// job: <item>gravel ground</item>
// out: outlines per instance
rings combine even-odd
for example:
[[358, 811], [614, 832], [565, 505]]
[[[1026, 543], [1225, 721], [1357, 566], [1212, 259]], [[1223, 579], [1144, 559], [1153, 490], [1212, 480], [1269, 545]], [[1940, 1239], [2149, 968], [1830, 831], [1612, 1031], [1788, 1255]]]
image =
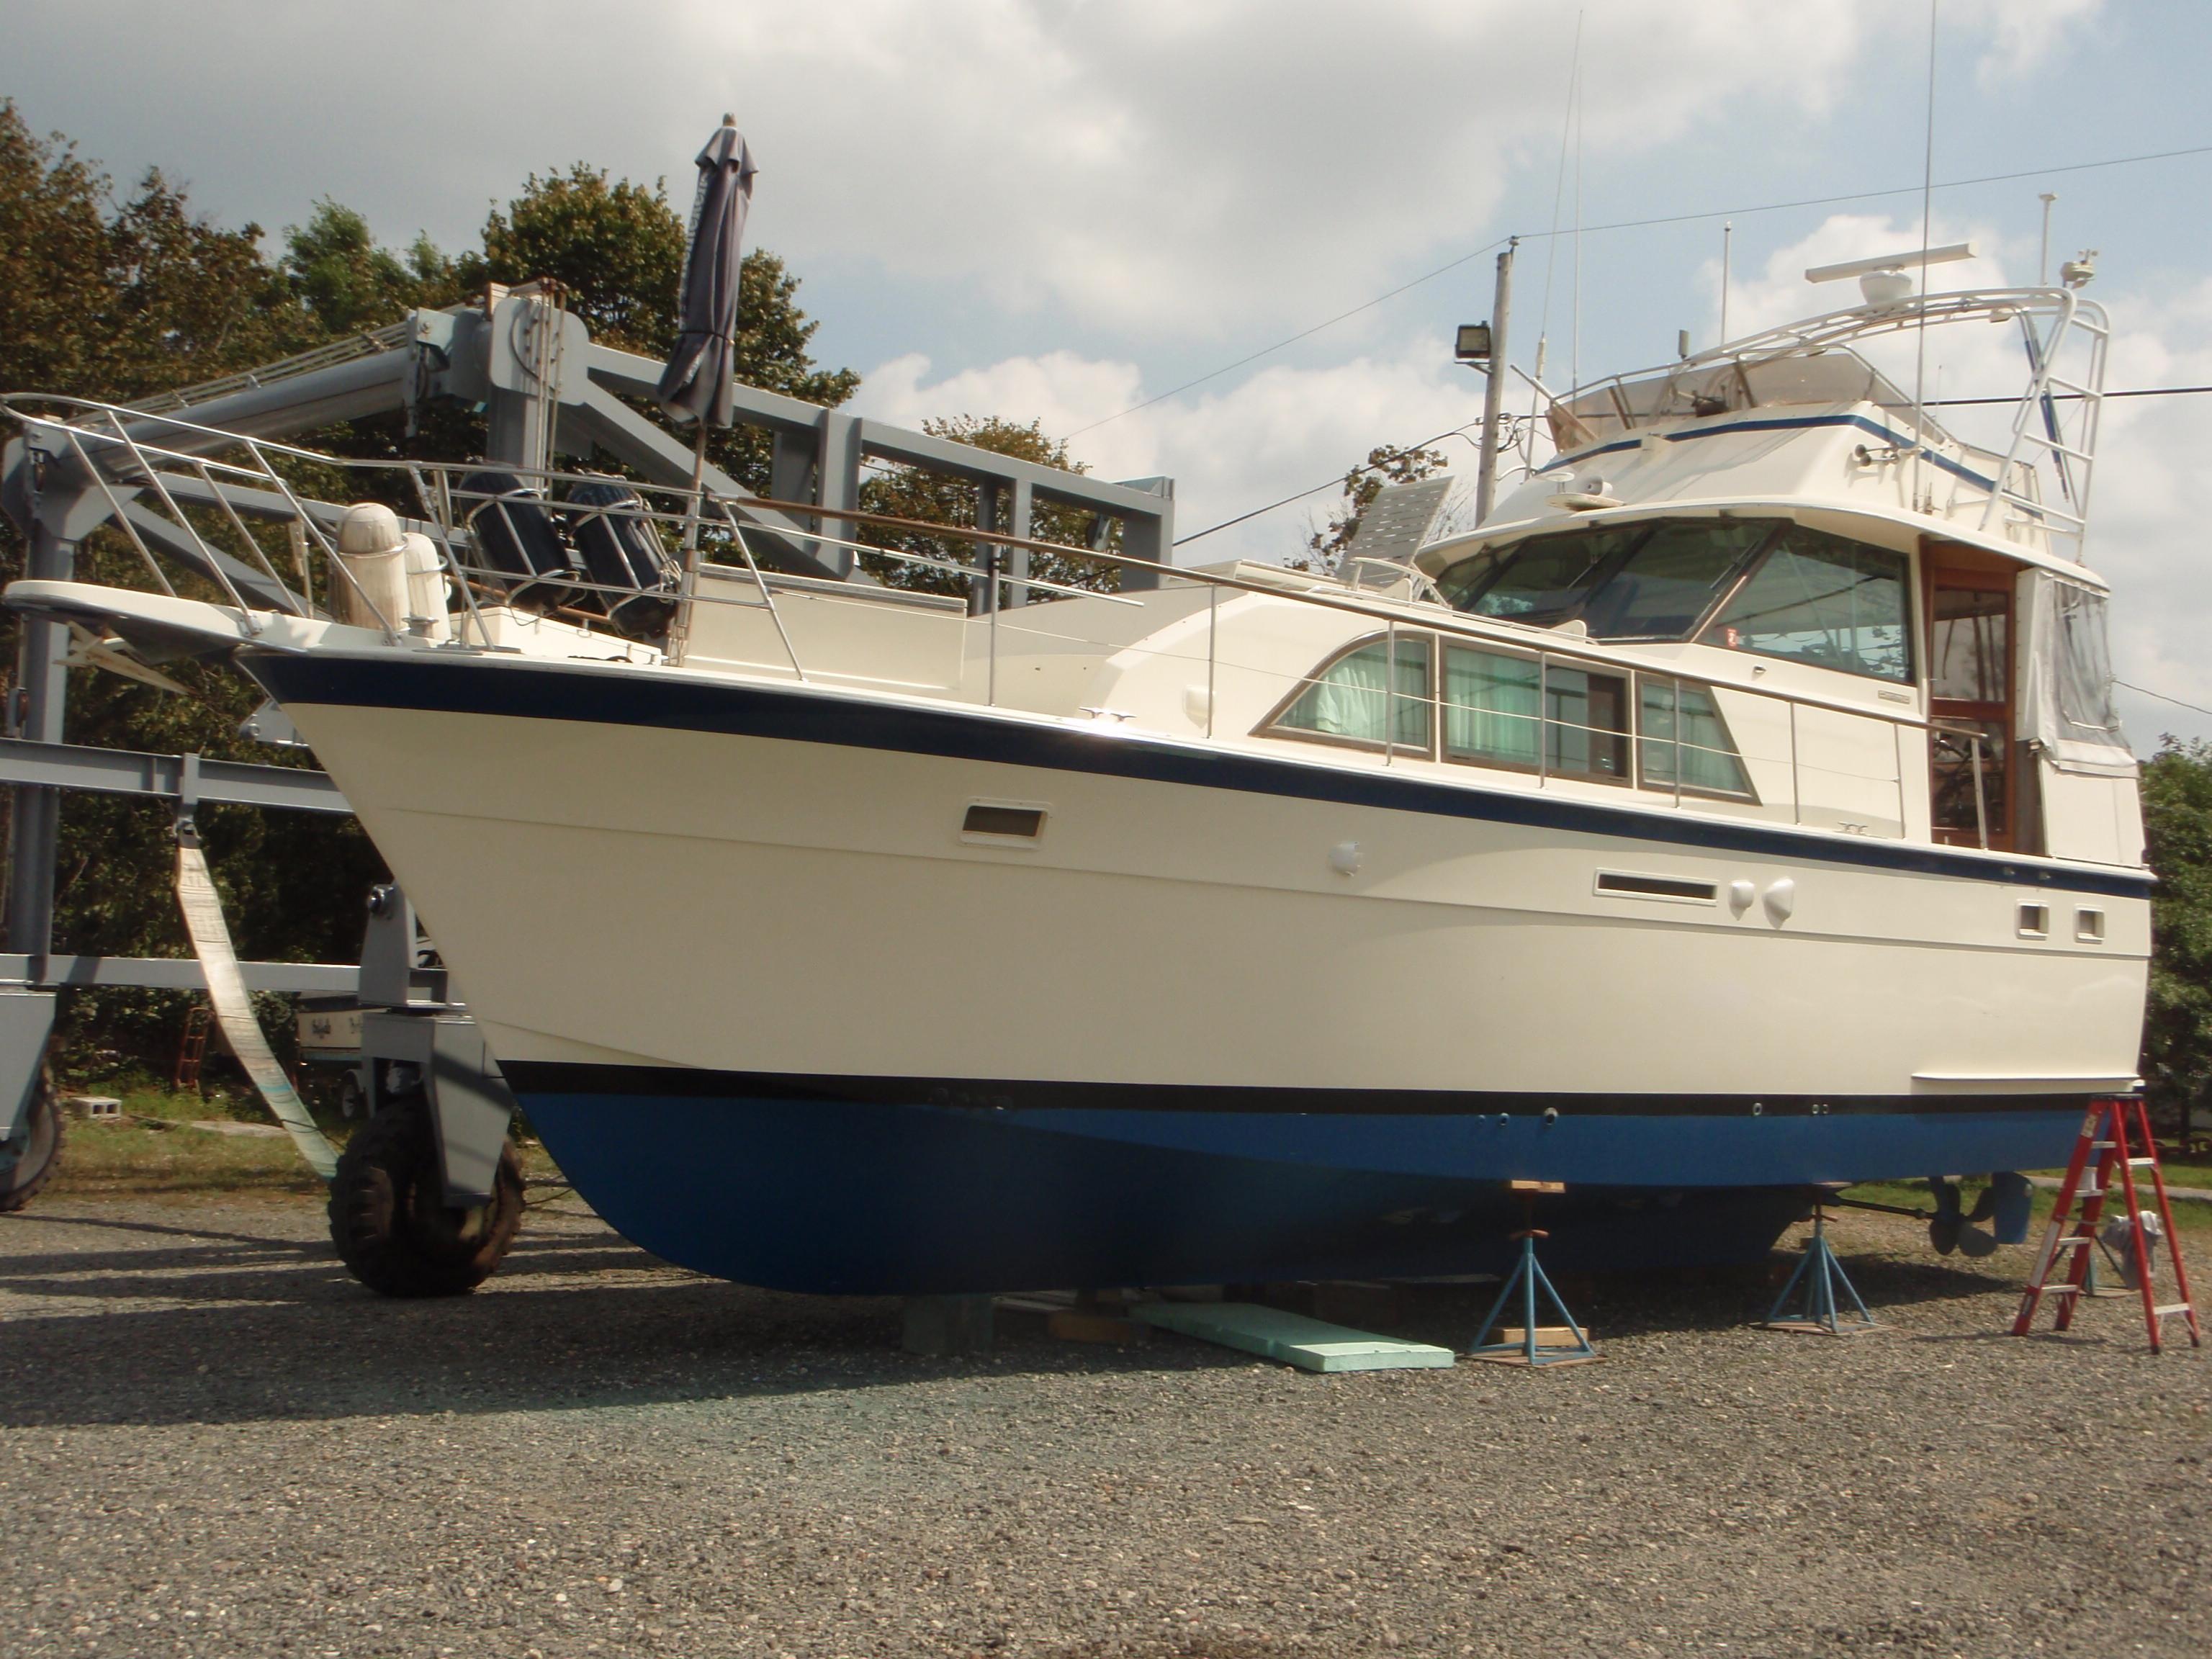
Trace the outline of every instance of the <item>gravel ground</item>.
[[[307, 1203], [54, 1199], [0, 1223], [0, 1652], [8, 1655], [823, 1655], [1253, 1656], [1280, 1654], [2201, 1654], [2212, 1641], [2212, 1368], [2185, 1347], [2151, 1358], [2126, 1302], [2095, 1304], [2074, 1340], [2006, 1338], [2025, 1251], [1937, 1264], [1902, 1221], [1852, 1217], [1839, 1243], [1887, 1332], [1844, 1343], [1746, 1329], [1771, 1293], [1748, 1283], [1610, 1280], [1579, 1290], [1605, 1363], [1537, 1375], [1466, 1363], [1449, 1371], [1310, 1377], [1177, 1339], [1126, 1350], [1052, 1342], [1035, 1316], [1002, 1316], [999, 1347], [979, 1359], [923, 1360], [898, 1352], [896, 1304], [782, 1297], [704, 1280], [657, 1263], [580, 1213], [535, 1212], [508, 1267], [477, 1297], [429, 1305], [379, 1302], [343, 1275]], [[1407, 1334], [1465, 1338], [1480, 1293], [1427, 1288], [1402, 1297], [1393, 1323]]]

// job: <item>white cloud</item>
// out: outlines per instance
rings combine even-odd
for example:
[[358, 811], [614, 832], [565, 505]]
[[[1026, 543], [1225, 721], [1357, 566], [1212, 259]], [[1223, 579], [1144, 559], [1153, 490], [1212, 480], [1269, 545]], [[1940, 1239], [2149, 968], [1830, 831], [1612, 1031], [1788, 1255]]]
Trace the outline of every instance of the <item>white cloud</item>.
[[[625, 14], [620, 50], [595, 51], [608, 14], [586, 0], [507, 0], [471, 9], [464, 26], [437, 0], [392, 0], [378, 10], [384, 38], [413, 42], [403, 82], [321, 72], [344, 58], [358, 21], [340, 10], [215, 0], [189, 8], [83, 0], [10, 19], [10, 58], [39, 65], [42, 103], [100, 112], [92, 149], [133, 167], [136, 152], [195, 178], [218, 213], [282, 226], [329, 191], [398, 240], [422, 224], [449, 244], [468, 238], [524, 175], [583, 157], [637, 178], [666, 174], [684, 197], [691, 155], [719, 112], [736, 112], [762, 166], [755, 234], [808, 270], [827, 260], [896, 271], [904, 283], [955, 283], [1017, 310], [1054, 307], [1093, 327], [1198, 341], [1304, 322], [1401, 279], [1409, 263], [1480, 242], [1513, 167], [1554, 154], [1576, 13], [1502, 0], [1409, 0], [1350, 12], [1320, 0], [1150, 0], [1115, 6], [988, 0], [794, 7], [769, 0], [700, 0]], [[1589, 165], [1737, 123], [1796, 131], [1844, 97], [1911, 5], [1905, 0], [1704, 0], [1693, 7], [1590, 0], [1583, 29]]]
[[1954, 7], [1948, 21], [1986, 36], [1990, 43], [1976, 64], [1977, 83], [1985, 90], [1995, 90], [2024, 81], [2043, 67], [2074, 35], [2094, 24], [2104, 9], [2104, 0], [1969, 0]]
[[[1176, 479], [1177, 535], [1184, 535], [1340, 476], [1378, 444], [1412, 444], [1480, 418], [1480, 386], [1426, 344], [1396, 357], [1365, 356], [1326, 368], [1271, 368], [1219, 392], [1140, 410], [1073, 440], [1071, 453], [1097, 476], [1114, 479], [1166, 474]], [[1048, 434], [1068, 431], [1141, 400], [1142, 388], [1135, 366], [1057, 352], [1042, 357], [1017, 357], [930, 380], [927, 360], [910, 355], [885, 363], [867, 375], [856, 409], [909, 426], [929, 416], [970, 414], [1041, 422]], [[1335, 493], [1328, 489], [1182, 550], [1179, 562], [1209, 562], [1240, 556], [1279, 561], [1300, 550], [1311, 516], [1326, 511]], [[1455, 469], [1468, 467], [1474, 451], [1463, 440], [1443, 444]]]

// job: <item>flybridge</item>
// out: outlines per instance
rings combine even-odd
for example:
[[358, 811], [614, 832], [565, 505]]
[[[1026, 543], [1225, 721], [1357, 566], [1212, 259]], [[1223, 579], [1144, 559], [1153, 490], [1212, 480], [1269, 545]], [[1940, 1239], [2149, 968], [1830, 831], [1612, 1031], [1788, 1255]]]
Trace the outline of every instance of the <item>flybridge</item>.
[[[1971, 525], [1985, 534], [2079, 562], [2083, 555], [2111, 328], [2104, 308], [2069, 287], [1976, 290], [1881, 300], [1743, 337], [1662, 367], [1593, 382], [1551, 404], [1551, 431], [1561, 454], [1546, 471], [1634, 447], [1645, 434], [1716, 419], [1809, 405], [1873, 405], [1887, 424], [1869, 435], [1889, 437], [1894, 454], [1868, 447], [1866, 464], [1917, 466], [1911, 494], [1914, 509]], [[1965, 321], [2015, 327], [2028, 373], [1999, 447], [1971, 445], [1951, 434], [1917, 400], [1860, 354], [1863, 344]]]

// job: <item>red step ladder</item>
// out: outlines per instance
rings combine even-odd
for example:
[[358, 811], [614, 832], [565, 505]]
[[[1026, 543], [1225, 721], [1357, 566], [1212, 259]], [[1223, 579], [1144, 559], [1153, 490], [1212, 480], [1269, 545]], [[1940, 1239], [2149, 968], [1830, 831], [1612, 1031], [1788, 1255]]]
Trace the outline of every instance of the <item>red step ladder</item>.
[[198, 1088], [212, 1018], [211, 1009], [206, 1003], [197, 1000], [189, 1007], [173, 1079], [173, 1093]]
[[[2132, 1279], [2142, 1294], [2151, 1351], [2162, 1352], [2162, 1325], [2167, 1318], [2185, 1318], [2192, 1346], [2202, 1346], [2201, 1325], [2191, 1303], [2178, 1236], [2143, 1099], [2138, 1097], [2094, 1101], [2085, 1118], [2013, 1328], [2014, 1335], [2029, 1334], [2045, 1296], [2058, 1298], [2053, 1328], [2064, 1332], [2085, 1294], [2100, 1221], [2117, 1174], [2124, 1203]], [[2160, 1304], [2153, 1276], [2153, 1257], [2140, 1213], [2136, 1170], [2148, 1168], [2172, 1277], [2174, 1301]]]

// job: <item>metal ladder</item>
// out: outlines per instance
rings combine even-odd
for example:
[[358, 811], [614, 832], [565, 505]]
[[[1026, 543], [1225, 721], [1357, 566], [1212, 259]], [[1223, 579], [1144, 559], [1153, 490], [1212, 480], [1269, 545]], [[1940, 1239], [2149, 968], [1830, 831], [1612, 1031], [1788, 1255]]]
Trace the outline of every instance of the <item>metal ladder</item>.
[[[2152, 1352], [2162, 1352], [2162, 1326], [2169, 1317], [2185, 1319], [2192, 1346], [2202, 1346], [2201, 1326], [2191, 1302], [2180, 1246], [2143, 1099], [2133, 1097], [2095, 1101], [2087, 1114], [2011, 1332], [2023, 1336], [2032, 1330], [2045, 1296], [2058, 1297], [2053, 1328], [2065, 1332], [2084, 1294], [2105, 1206], [2117, 1173], [2124, 1201], [2132, 1276], [2142, 1300]], [[2148, 1169], [2178, 1300], [2160, 1304], [2153, 1279], [2153, 1257], [2141, 1218], [2136, 1171]], [[2094, 1182], [2083, 1178], [2094, 1170]]]
[[[2008, 447], [1985, 498], [1981, 528], [2002, 535], [2006, 519], [2041, 526], [2056, 552], [2069, 551], [2078, 562], [2081, 558], [2102, 410], [2106, 361], [2112, 331], [2100, 307], [2082, 303], [2069, 289], [2056, 295], [2046, 331], [2039, 334], [2034, 309], [2024, 307], [2018, 314], [2031, 368], [2030, 382], [2014, 412]], [[2051, 461], [2060, 499], [2044, 500], [2032, 483], [2037, 459]], [[2061, 363], [2081, 365], [2070, 374], [2059, 372]]]
[[198, 1088], [213, 1013], [207, 1003], [195, 998], [187, 1012], [173, 1079], [173, 1093]]

